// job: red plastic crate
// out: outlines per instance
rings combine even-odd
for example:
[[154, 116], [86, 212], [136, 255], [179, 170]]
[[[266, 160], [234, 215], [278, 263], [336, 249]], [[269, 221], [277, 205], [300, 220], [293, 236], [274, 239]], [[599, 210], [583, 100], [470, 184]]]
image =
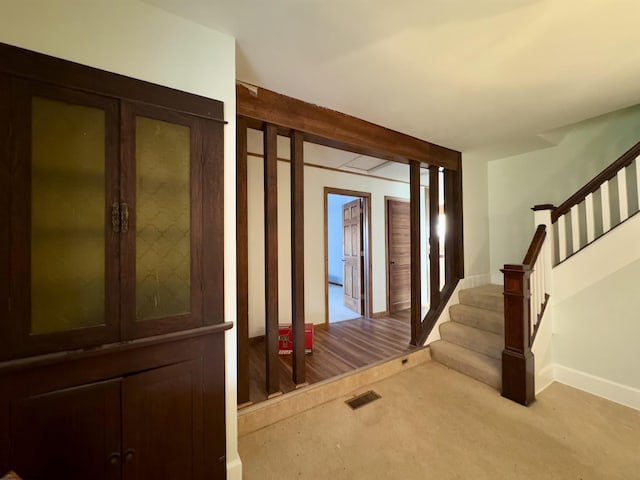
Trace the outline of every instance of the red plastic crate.
[[[279, 325], [279, 332], [278, 336], [279, 344], [279, 348], [278, 353], [281, 355], [291, 354], [293, 347], [293, 335], [292, 326], [289, 324]], [[310, 324], [305, 324], [305, 353], [313, 353], [314, 324], [308, 323]]]

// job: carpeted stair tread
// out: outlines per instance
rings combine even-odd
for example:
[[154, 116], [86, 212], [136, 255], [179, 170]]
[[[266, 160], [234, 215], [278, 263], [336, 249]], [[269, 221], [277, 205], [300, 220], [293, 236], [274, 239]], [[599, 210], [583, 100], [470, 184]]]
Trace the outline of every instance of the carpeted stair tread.
[[440, 334], [442, 339], [446, 341], [494, 358], [499, 360], [504, 346], [503, 336], [490, 332], [455, 322], [446, 322], [440, 325]]
[[492, 285], [491, 284], [467, 289], [459, 290], [459, 299], [460, 303], [501, 313], [504, 312], [504, 306], [503, 287], [499, 285]]
[[504, 314], [493, 311], [464, 304], [457, 304], [450, 307], [449, 311], [451, 320], [455, 322], [463, 324], [501, 335], [504, 335]]
[[430, 349], [432, 358], [448, 367], [482, 382], [499, 390], [501, 389], [501, 371], [500, 360], [496, 359], [443, 340], [439, 340], [430, 344]]

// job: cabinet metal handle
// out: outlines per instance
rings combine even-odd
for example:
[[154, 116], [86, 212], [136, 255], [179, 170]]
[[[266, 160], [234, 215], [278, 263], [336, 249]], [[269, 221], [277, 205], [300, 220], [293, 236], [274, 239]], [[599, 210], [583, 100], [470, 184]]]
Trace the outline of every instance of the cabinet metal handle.
[[125, 462], [129, 462], [133, 460], [135, 454], [135, 450], [133, 449], [129, 449], [124, 452], [124, 458]]
[[119, 203], [115, 202], [112, 204], [111, 215], [111, 221], [113, 230], [115, 233], [119, 233], [121, 224], [120, 219], [120, 208]]
[[122, 231], [123, 233], [127, 233], [129, 228], [129, 207], [128, 203], [122, 203], [120, 207], [120, 219]]
[[108, 460], [111, 465], [115, 465], [119, 463], [120, 459], [120, 454], [119, 452], [115, 452], [110, 455]]

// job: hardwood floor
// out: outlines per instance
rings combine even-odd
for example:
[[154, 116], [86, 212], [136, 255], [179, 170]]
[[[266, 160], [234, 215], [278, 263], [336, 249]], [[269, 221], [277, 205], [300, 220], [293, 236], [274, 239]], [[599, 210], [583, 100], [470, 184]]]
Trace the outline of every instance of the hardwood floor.
[[[415, 348], [409, 345], [410, 337], [409, 311], [403, 311], [384, 318], [369, 319], [362, 317], [352, 320], [331, 324], [328, 329], [315, 329], [314, 352], [306, 355], [306, 378], [309, 385], [391, 357]], [[264, 338], [250, 340], [250, 399], [253, 404], [266, 400]], [[285, 394], [295, 389], [292, 378], [291, 355], [280, 355], [280, 389]]]

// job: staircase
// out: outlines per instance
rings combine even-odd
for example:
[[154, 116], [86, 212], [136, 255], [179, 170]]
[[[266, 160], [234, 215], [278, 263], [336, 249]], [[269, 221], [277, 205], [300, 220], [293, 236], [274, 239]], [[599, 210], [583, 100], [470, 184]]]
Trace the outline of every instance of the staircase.
[[449, 307], [450, 321], [441, 324], [439, 328], [441, 339], [430, 344], [432, 358], [438, 362], [500, 390], [501, 386], [501, 356], [504, 345], [504, 310], [503, 287], [498, 285], [486, 285], [459, 291], [459, 304]]

